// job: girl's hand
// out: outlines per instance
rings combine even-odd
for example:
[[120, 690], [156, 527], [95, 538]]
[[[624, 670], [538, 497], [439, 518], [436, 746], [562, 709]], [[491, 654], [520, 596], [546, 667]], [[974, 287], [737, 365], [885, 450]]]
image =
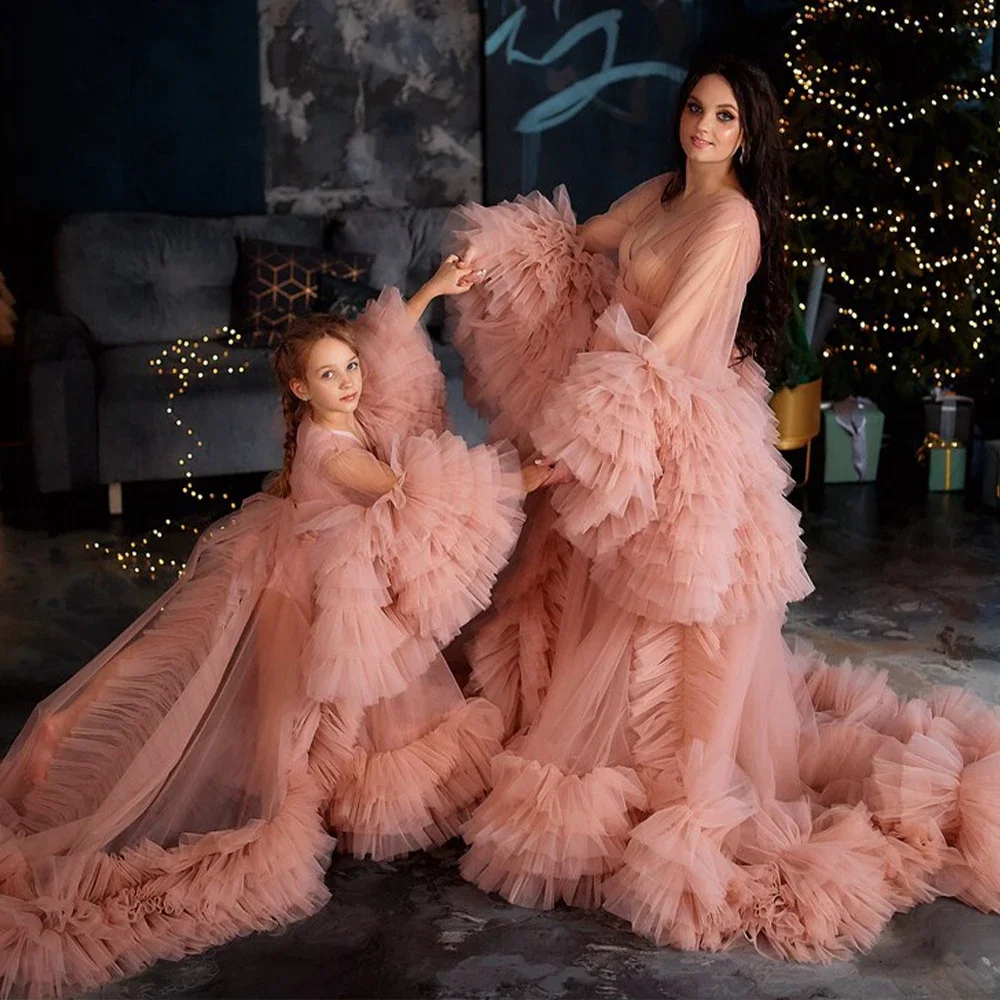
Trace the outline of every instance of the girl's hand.
[[447, 296], [464, 294], [471, 290], [472, 286], [481, 278], [481, 273], [461, 260], [458, 256], [453, 254], [444, 260], [438, 270], [428, 283], [428, 287], [434, 296], [443, 295]]
[[521, 469], [523, 485], [526, 493], [530, 493], [546, 484], [552, 472], [552, 468], [541, 460], [526, 463]]

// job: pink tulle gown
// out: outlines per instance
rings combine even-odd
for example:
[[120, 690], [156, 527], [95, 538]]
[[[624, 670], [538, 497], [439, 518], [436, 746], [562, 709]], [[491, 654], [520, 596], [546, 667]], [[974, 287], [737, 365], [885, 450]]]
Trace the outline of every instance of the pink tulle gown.
[[791, 652], [780, 634], [787, 604], [809, 593], [796, 510], [786, 502], [787, 468], [773, 447], [777, 433], [760, 367], [732, 356], [744, 291], [758, 264], [759, 229], [751, 203], [734, 190], [664, 205], [662, 176], [640, 186], [579, 231], [563, 190], [553, 204], [537, 194], [488, 209], [473, 205], [454, 214], [447, 243], [487, 275], [479, 289], [458, 300], [456, 342], [466, 359], [470, 398], [493, 420], [493, 432], [569, 467], [575, 481], [533, 495], [519, 553], [496, 595], [496, 608], [470, 645], [474, 683], [503, 713], [509, 743], [494, 763], [493, 789], [463, 830], [470, 847], [462, 866], [466, 878], [523, 906], [603, 906], [655, 941], [685, 949], [721, 949], [746, 938], [766, 953], [801, 961], [828, 961], [871, 946], [893, 912], [947, 893], [989, 912], [1000, 909], [1000, 715], [957, 688], [937, 690], [928, 700], [900, 700], [872, 669], [828, 665], [808, 650]]
[[381, 860], [452, 838], [486, 788], [490, 758], [500, 751], [501, 718], [484, 699], [465, 700], [438, 650], [488, 601], [492, 582], [513, 547], [522, 521], [520, 465], [512, 448], [469, 447], [443, 428], [443, 381], [423, 332], [407, 323], [401, 298], [389, 291], [356, 324], [365, 378], [358, 418], [377, 455], [399, 473], [396, 488], [377, 499], [338, 488], [323, 472], [332, 455], [363, 446], [355, 437], [326, 431], [307, 418], [300, 427], [289, 500], [260, 494], [208, 531], [195, 548], [184, 577], [106, 650], [38, 707], [0, 768], [0, 992], [34, 996], [90, 988], [164, 958], [174, 959], [251, 931], [267, 929], [315, 913], [329, 898], [323, 878], [336, 835], [340, 849]]

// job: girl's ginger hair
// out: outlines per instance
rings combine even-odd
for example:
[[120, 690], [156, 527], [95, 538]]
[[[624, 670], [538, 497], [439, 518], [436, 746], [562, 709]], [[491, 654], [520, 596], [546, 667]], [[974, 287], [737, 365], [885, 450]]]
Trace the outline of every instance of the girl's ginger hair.
[[308, 357], [314, 344], [327, 337], [339, 340], [357, 354], [359, 348], [349, 322], [330, 316], [312, 315], [293, 320], [273, 356], [272, 364], [282, 395], [281, 402], [285, 425], [283, 466], [269, 491], [281, 497], [289, 497], [291, 473], [297, 446], [297, 434], [300, 423], [311, 407], [309, 402], [299, 399], [290, 388], [292, 379], [305, 380]]

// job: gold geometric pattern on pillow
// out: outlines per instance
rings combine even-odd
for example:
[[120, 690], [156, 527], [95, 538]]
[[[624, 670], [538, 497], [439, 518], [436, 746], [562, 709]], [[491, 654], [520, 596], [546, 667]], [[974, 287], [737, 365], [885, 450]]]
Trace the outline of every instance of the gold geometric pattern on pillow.
[[370, 255], [350, 252], [335, 253], [316, 248], [287, 245], [249, 238], [238, 239], [239, 259], [233, 294], [233, 324], [245, 344], [255, 347], [272, 347], [277, 345], [292, 320], [311, 312], [319, 290], [319, 275], [326, 274], [354, 282], [366, 280], [370, 273], [374, 258]]

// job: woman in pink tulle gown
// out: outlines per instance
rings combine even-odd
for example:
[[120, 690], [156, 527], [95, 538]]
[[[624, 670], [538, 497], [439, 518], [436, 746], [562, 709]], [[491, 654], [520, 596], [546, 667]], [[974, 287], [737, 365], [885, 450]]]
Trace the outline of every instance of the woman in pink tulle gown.
[[[468, 448], [444, 429], [443, 380], [417, 319], [432, 295], [457, 291], [465, 272], [451, 260], [408, 306], [390, 289], [352, 327], [323, 316], [296, 322], [275, 356], [288, 427], [285, 465], [274, 493], [255, 496], [199, 540], [182, 579], [103, 652], [38, 707], [0, 767], [0, 994], [44, 995], [93, 987], [162, 958], [174, 959], [251, 931], [271, 928], [316, 912], [329, 898], [323, 879], [335, 836], [345, 851], [382, 860], [452, 838], [486, 787], [490, 758], [500, 750], [501, 721], [496, 708], [483, 699], [465, 700], [438, 650], [489, 600], [491, 584], [517, 539], [523, 494], [517, 456], [509, 446]], [[522, 480], [531, 489], [550, 471], [531, 465]]]
[[774, 446], [776, 435], [761, 367], [779, 340], [788, 292], [782, 260], [785, 178], [775, 96], [762, 72], [728, 58], [695, 69], [681, 90], [678, 135], [684, 154], [679, 171], [644, 183], [579, 228], [561, 189], [553, 204], [537, 194], [492, 208], [463, 207], [450, 222], [452, 248], [480, 272], [481, 284], [459, 301], [456, 341], [467, 362], [469, 395], [493, 421], [493, 432], [554, 464], [559, 485], [535, 495], [515, 566], [497, 590], [495, 611], [470, 644], [475, 684], [503, 713], [509, 743], [494, 763], [492, 791], [465, 827], [464, 876], [522, 906], [605, 906], [652, 940], [687, 949], [719, 949], [746, 938], [767, 953], [804, 961], [828, 961], [871, 946], [893, 912], [947, 893], [988, 911], [1000, 910], [1000, 716], [959, 689], [937, 690], [926, 700], [900, 700], [874, 670], [828, 665], [808, 650], [791, 653], [780, 634], [787, 604], [809, 593], [796, 511], [783, 499], [790, 482]]

